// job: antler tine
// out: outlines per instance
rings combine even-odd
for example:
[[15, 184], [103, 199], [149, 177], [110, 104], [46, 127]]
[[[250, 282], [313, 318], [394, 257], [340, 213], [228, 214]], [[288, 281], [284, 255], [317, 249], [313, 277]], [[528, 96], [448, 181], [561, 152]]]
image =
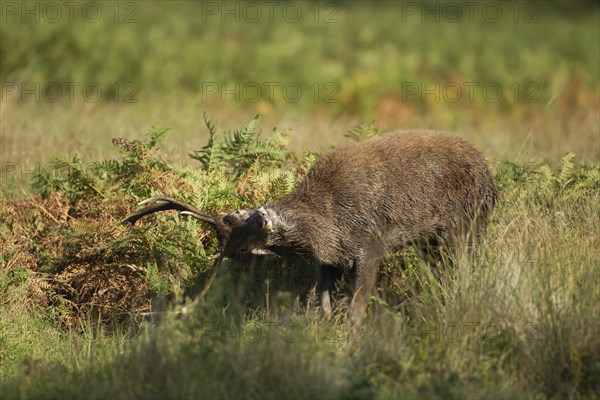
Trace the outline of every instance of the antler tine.
[[137, 204], [142, 205], [158, 201], [162, 201], [163, 203], [148, 206], [140, 210], [118, 223], [123, 224], [128, 223], [135, 224], [136, 221], [144, 216], [161, 211], [170, 210], [178, 210], [183, 213], [190, 215], [200, 220], [214, 225], [215, 221], [214, 217], [203, 213], [199, 210], [192, 206], [184, 203], [174, 198], [165, 196], [157, 196], [143, 200]]
[[203, 287], [199, 293], [195, 297], [194, 299], [203, 300], [205, 296], [213, 282], [219, 269], [224, 257], [224, 255], [220, 252], [213, 256], [215, 260], [212, 265], [210, 273], [205, 282]]

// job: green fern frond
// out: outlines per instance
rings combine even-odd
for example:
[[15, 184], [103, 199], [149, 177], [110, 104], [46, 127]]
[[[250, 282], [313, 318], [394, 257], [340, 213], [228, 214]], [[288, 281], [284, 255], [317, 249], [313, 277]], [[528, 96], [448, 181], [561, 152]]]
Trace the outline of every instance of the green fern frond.
[[205, 170], [212, 171], [216, 168], [223, 168], [235, 179], [244, 175], [257, 160], [261, 166], [283, 166], [290, 155], [286, 145], [286, 133], [273, 129], [264, 140], [260, 140], [260, 134], [257, 130], [257, 126], [261, 119], [261, 115], [255, 115], [243, 128], [232, 133], [218, 134], [213, 124], [205, 118], [206, 123], [209, 130], [209, 143], [201, 149], [190, 154], [191, 157], [200, 161]]
[[217, 166], [223, 160], [223, 156], [221, 148], [223, 144], [223, 140], [222, 136], [217, 134], [216, 128], [215, 124], [210, 121], [206, 112], [203, 115], [204, 121], [209, 133], [208, 143], [199, 150], [190, 153], [190, 157], [201, 162], [204, 170], [209, 171], [214, 171]]
[[368, 122], [362, 122], [355, 126], [350, 129], [343, 135], [357, 142], [363, 141], [376, 136], [380, 135], [379, 129], [375, 125], [375, 121]]
[[562, 157], [561, 162], [560, 172], [558, 176], [558, 180], [559, 184], [564, 185], [570, 180], [573, 175], [574, 169], [574, 165], [573, 160], [575, 156], [574, 152], [570, 152]]
[[[565, 188], [568, 192], [570, 198], [576, 199], [582, 196], [591, 196], [600, 197], [600, 166], [587, 166], [581, 165], [572, 174], [567, 182], [565, 182]], [[568, 181], [568, 185], [566, 185]]]
[[308, 170], [309, 170], [313, 167], [316, 162], [318, 158], [318, 154], [313, 152], [305, 152], [303, 161], [301, 162], [302, 166]]
[[162, 141], [167, 134], [171, 131], [167, 128], [163, 128], [155, 125], [156, 126], [152, 126], [149, 134], [149, 138], [145, 144], [146, 149], [154, 149], [158, 143]]
[[536, 183], [541, 186], [547, 186], [553, 183], [556, 179], [553, 172], [551, 168], [548, 164], [541, 164], [536, 170], [537, 175], [536, 178]]
[[256, 116], [251, 120], [240, 130], [235, 130], [231, 136], [226, 137], [224, 147], [223, 149], [226, 155], [230, 157], [237, 157], [249, 152], [247, 151], [252, 148], [254, 140], [256, 136], [256, 128], [261, 118], [260, 114]]
[[288, 193], [292, 191], [295, 186], [295, 177], [291, 170], [278, 170], [278, 173], [275, 177], [271, 178], [270, 187], [270, 196], [277, 197]]
[[34, 189], [39, 192], [45, 197], [54, 192], [64, 192], [73, 204], [77, 204], [80, 200], [97, 196], [104, 196], [101, 189], [108, 185], [107, 181], [100, 178], [107, 175], [101, 169], [101, 164], [97, 163], [85, 163], [79, 156], [75, 156], [71, 161], [61, 160], [56, 160], [34, 176], [32, 184]]

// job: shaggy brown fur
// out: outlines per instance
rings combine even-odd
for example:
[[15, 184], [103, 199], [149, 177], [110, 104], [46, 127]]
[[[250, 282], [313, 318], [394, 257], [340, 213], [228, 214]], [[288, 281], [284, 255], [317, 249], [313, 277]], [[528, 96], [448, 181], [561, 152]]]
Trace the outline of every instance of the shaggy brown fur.
[[343, 271], [355, 271], [356, 281], [350, 312], [350, 320], [354, 329], [359, 326], [366, 310], [368, 299], [374, 290], [379, 264], [389, 253], [412, 245], [431, 263], [438, 267], [448, 259], [457, 258], [460, 248], [472, 246], [483, 234], [497, 197], [497, 190], [482, 154], [462, 139], [431, 131], [402, 131], [336, 149], [322, 157], [293, 192], [261, 208], [239, 210], [224, 216], [210, 217], [191, 207], [165, 197], [152, 199], [168, 202], [145, 208], [123, 222], [133, 222], [149, 213], [167, 209], [178, 209], [214, 225], [223, 256], [242, 259], [249, 253], [271, 252], [286, 258], [299, 258], [321, 264], [321, 277], [318, 286], [323, 310], [326, 317], [331, 314], [330, 297], [337, 279]]

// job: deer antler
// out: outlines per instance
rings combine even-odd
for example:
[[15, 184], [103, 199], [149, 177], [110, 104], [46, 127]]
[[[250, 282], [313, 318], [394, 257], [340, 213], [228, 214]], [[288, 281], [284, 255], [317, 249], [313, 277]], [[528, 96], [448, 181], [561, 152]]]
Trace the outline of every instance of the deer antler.
[[182, 213], [191, 216], [214, 226], [215, 224], [215, 217], [203, 213], [199, 210], [192, 206], [184, 203], [174, 198], [165, 196], [156, 196], [144, 200], [137, 204], [142, 205], [159, 201], [162, 203], [150, 205], [142, 209], [121, 221], [118, 223], [121, 224], [129, 223], [134, 224], [139, 219], [146, 215], [152, 214], [160, 211], [169, 210], [178, 210]]

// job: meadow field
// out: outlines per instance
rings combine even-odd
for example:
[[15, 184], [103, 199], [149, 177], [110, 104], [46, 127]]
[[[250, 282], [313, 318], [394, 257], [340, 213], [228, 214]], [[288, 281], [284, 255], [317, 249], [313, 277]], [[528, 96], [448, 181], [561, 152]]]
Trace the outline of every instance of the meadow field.
[[[600, 8], [594, 1], [366, 2], [259, 2], [213, 1], [39, 2], [3, 1], [0, 10], [0, 178], [0, 394], [2, 398], [600, 398], [600, 30]], [[116, 226], [143, 199], [157, 194], [181, 198], [212, 214], [259, 205], [290, 192], [323, 152], [397, 129], [428, 128], [449, 131], [468, 140], [485, 154], [501, 195], [484, 241], [439, 283], [426, 263], [410, 249], [392, 256], [381, 267], [378, 289], [371, 299], [363, 329], [353, 337], [346, 326], [350, 281], [340, 285], [332, 320], [322, 320], [314, 288], [318, 269], [283, 264], [278, 259], [257, 257], [244, 266], [226, 260], [203, 301], [190, 301], [208, 278], [217, 242], [208, 226], [169, 212], [147, 218], [132, 227]]]

